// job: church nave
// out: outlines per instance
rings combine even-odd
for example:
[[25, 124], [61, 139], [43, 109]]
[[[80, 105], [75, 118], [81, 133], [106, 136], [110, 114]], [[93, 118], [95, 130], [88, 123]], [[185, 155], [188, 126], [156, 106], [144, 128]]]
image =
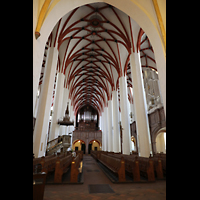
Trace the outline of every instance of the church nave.
[[33, 0], [33, 142], [33, 200], [39, 200], [39, 195], [44, 199], [120, 199], [166, 199], [166, 79], [166, 0], [103, 0], [99, 1], [93, 0]]

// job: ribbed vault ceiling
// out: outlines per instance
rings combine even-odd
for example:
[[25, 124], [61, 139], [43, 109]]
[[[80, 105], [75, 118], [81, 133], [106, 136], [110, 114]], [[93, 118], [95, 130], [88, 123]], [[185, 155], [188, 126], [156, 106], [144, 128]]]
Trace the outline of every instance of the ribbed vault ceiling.
[[[101, 113], [107, 102], [111, 97], [113, 89], [119, 88], [119, 77], [123, 74], [127, 74], [127, 87], [132, 87], [131, 73], [129, 59], [131, 43], [130, 19], [126, 14], [110, 5], [103, 3], [95, 3], [79, 7], [66, 14], [56, 25], [52, 32], [53, 36], [58, 34], [58, 47], [59, 53], [57, 71], [61, 72], [65, 74], [65, 87], [69, 87], [69, 97], [71, 100], [75, 113], [82, 107], [89, 104]], [[153, 49], [148, 38], [145, 33], [144, 33], [141, 39], [140, 48], [142, 67], [149, 67], [156, 70], [156, 66]], [[43, 71], [41, 71], [40, 84], [42, 83], [43, 75]], [[128, 92], [129, 101], [132, 98], [130, 92]], [[45, 64], [45, 56], [44, 58], [43, 64]]]

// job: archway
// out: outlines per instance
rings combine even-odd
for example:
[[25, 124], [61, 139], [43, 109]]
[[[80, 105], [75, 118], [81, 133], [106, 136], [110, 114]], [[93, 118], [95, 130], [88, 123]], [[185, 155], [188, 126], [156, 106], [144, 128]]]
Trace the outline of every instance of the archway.
[[165, 140], [166, 136], [166, 132], [161, 132], [157, 135], [156, 140], [156, 147], [157, 153], [162, 153], [160, 152], [166, 153], [166, 138]]
[[101, 148], [101, 143], [97, 140], [91, 140], [88, 145], [88, 153], [89, 155], [91, 150], [95, 151], [99, 151]]
[[86, 148], [86, 144], [83, 140], [79, 139], [78, 139], [74, 141], [72, 147], [72, 148], [75, 152], [76, 150], [83, 151], [84, 155], [85, 154]]
[[155, 148], [156, 153], [162, 153], [160, 152], [165, 153], [166, 153], [166, 128], [163, 128], [159, 130], [156, 134], [155, 140], [155, 144], [156, 150]]
[[81, 152], [82, 150], [84, 155], [85, 154], [85, 150], [86, 148], [85, 143], [82, 142], [81, 145]]

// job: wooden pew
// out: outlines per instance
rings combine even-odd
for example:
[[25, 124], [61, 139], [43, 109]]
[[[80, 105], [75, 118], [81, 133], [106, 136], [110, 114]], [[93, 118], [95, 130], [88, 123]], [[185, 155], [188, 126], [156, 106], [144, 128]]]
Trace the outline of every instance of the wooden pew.
[[78, 154], [74, 159], [74, 156], [71, 163], [71, 167], [70, 182], [73, 183], [77, 183], [78, 181], [79, 168], [80, 162], [81, 161], [80, 154]]
[[43, 200], [45, 185], [46, 180], [46, 176], [47, 174], [43, 172], [41, 173], [33, 173], [33, 200]]
[[96, 160], [97, 160], [97, 151], [95, 151], [91, 150], [90, 152], [92, 157]]
[[140, 180], [140, 173], [139, 166], [139, 162], [137, 158], [137, 156], [132, 158], [131, 157], [127, 158], [129, 157], [125, 157], [125, 168], [128, 173], [132, 173], [134, 183], [135, 182], [139, 182]]
[[76, 155], [80, 154], [80, 159], [83, 160], [83, 151], [79, 150], [74, 152], [76, 152]]
[[95, 151], [91, 150], [90, 152], [92, 157], [97, 161], [99, 158], [101, 153], [103, 153], [103, 151]]
[[125, 165], [125, 169], [128, 174], [132, 176], [133, 176], [133, 180], [134, 182], [138, 182], [140, 181], [140, 177], [139, 162], [137, 158], [137, 155], [125, 155], [117, 153], [113, 153], [115, 154], [110, 154], [108, 155], [114, 157], [119, 158], [124, 157]]
[[118, 178], [119, 182], [124, 182], [126, 181], [125, 174], [125, 162], [123, 157], [119, 158], [115, 158], [111, 156], [105, 154], [101, 154], [99, 160], [102, 164], [103, 164], [109, 169], [113, 172], [117, 174], [118, 174]]
[[55, 166], [57, 157], [62, 158], [65, 156], [64, 154], [60, 154], [59, 156], [54, 155], [43, 157], [42, 158], [41, 162], [40, 162], [42, 166], [42, 170], [40, 171], [45, 172], [47, 173], [55, 170]]
[[40, 163], [42, 159], [41, 157], [39, 158], [34, 158], [33, 161], [33, 172], [34, 174], [37, 170], [37, 165], [40, 164]]
[[61, 183], [62, 181], [62, 175], [68, 171], [72, 160], [72, 156], [70, 155], [64, 157], [63, 158], [57, 157], [55, 168], [54, 181], [54, 183]]
[[158, 180], [159, 179], [163, 179], [163, 171], [162, 162], [160, 158], [156, 157], [152, 157], [151, 159], [153, 160], [154, 164], [154, 172]]
[[161, 160], [163, 175], [164, 176], [166, 176], [166, 154], [162, 153], [156, 153], [158, 154], [154, 154], [153, 158], [157, 158], [157, 159]]
[[[155, 175], [154, 171], [156, 170], [157, 175], [158, 173], [159, 178], [163, 176], [160, 175], [160, 162], [155, 162], [154, 164], [154, 159], [151, 158], [139, 157], [136, 155], [138, 154], [126, 155], [118, 153], [109, 152], [103, 151], [99, 151], [100, 158], [104, 158], [106, 156], [112, 157], [114, 158], [121, 159], [123, 156], [125, 163], [125, 169], [128, 173], [133, 175], [133, 181], [135, 182], [139, 182], [140, 180], [140, 174], [148, 179], [148, 181], [155, 181]], [[101, 159], [97, 159], [102, 162]], [[98, 154], [94, 155], [97, 157]], [[103, 164], [105, 165], [104, 162]], [[103, 159], [105, 160], [107, 159]]]
[[153, 160], [150, 158], [142, 157], [138, 157], [139, 163], [140, 175], [141, 175], [147, 178], [149, 182], [150, 181], [155, 181], [154, 166]]

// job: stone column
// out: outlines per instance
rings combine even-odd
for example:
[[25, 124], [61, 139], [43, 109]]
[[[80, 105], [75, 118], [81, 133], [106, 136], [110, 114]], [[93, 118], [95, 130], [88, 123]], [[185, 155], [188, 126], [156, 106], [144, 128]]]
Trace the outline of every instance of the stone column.
[[101, 123], [102, 137], [102, 148], [103, 152], [105, 150], [104, 143], [105, 145], [104, 140], [104, 112], [102, 112]]
[[116, 153], [121, 152], [120, 148], [119, 150], [120, 144], [120, 133], [118, 112], [119, 112], [118, 97], [118, 92], [114, 90], [112, 93], [112, 97], [113, 109], [113, 151]]
[[147, 107], [146, 98], [144, 90], [144, 86], [142, 72], [140, 57], [140, 53], [139, 52], [137, 53], [132, 53], [130, 57], [131, 65], [131, 71], [133, 87], [133, 91], [134, 106], [136, 122], [138, 147], [139, 155], [139, 156], [148, 157], [149, 157], [150, 153], [152, 153], [151, 148], [151, 143], [149, 125], [147, 111]]
[[[62, 106], [60, 118], [63, 118], [65, 116], [65, 112], [67, 107], [68, 95], [68, 89], [64, 87], [63, 95]], [[59, 131], [59, 135], [67, 135], [67, 126], [62, 126], [61, 124]]]
[[50, 133], [50, 140], [52, 140], [59, 136], [59, 129], [60, 125], [56, 123], [59, 121], [58, 120], [61, 116], [62, 103], [63, 99], [64, 82], [64, 74], [63, 74], [59, 72], [57, 75], [57, 79], [56, 90], [54, 103], [53, 108], [53, 112], [51, 124]]
[[121, 122], [123, 130], [122, 133], [123, 142], [122, 146], [123, 150], [123, 154], [131, 155], [130, 154], [131, 149], [130, 146], [130, 142], [131, 138], [130, 131], [130, 124], [128, 108], [128, 104], [127, 87], [127, 82], [126, 77], [122, 76], [119, 78], [120, 88], [120, 98], [121, 116]]
[[108, 116], [107, 111], [107, 107], [104, 107], [104, 151], [108, 151], [108, 133], [107, 135], [108, 128], [107, 127], [108, 125], [107, 114]]
[[113, 144], [112, 129], [112, 120], [113, 122], [112, 117], [112, 100], [109, 100], [108, 103], [108, 122], [107, 120], [108, 126], [108, 150], [109, 152], [113, 151]]
[[33, 152], [36, 158], [41, 157], [45, 155], [46, 142], [46, 138], [48, 133], [48, 128], [49, 122], [50, 112], [54, 83], [54, 79], [56, 70], [56, 66], [58, 57], [58, 53], [57, 48], [50, 47], [48, 54], [48, 59], [47, 64], [45, 68], [44, 77], [41, 90], [39, 101], [38, 110], [37, 114], [36, 121], [33, 138]]

